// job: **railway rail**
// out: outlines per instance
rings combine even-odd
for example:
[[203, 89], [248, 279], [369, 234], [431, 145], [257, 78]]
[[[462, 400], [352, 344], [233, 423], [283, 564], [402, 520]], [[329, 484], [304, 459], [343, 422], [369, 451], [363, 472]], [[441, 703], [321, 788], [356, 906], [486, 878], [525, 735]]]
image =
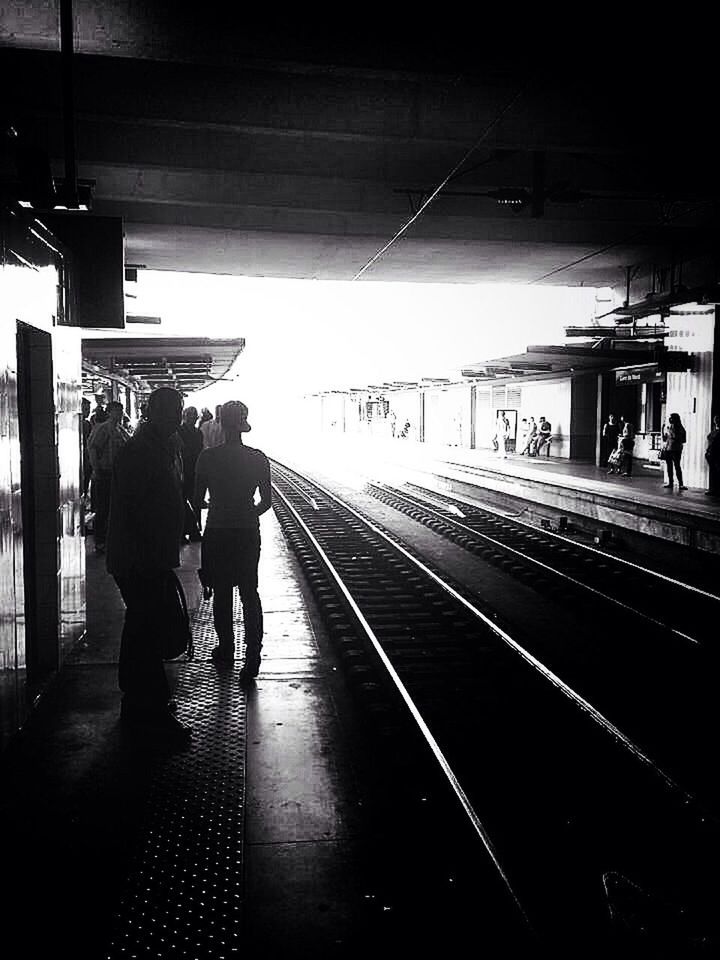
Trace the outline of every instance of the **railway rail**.
[[[532, 621], [524, 630], [524, 642], [586, 696], [597, 703], [692, 791], [702, 794], [706, 803], [720, 809], [720, 785], [713, 760], [720, 726], [716, 681], [720, 659], [716, 638], [720, 609], [720, 596], [704, 588], [583, 544], [501, 513], [485, 505], [470, 504], [457, 498], [409, 485], [405, 490], [371, 483], [365, 488], [375, 497], [513, 578], [519, 579], [556, 607], [554, 636], [549, 639], [535, 630]], [[563, 627], [571, 642], [560, 640]]]
[[715, 644], [720, 610], [720, 594], [655, 570], [649, 566], [627, 560], [557, 533], [551, 532], [483, 505], [475, 505], [441, 493], [425, 491], [411, 484], [403, 491], [383, 484], [367, 484], [373, 495], [483, 557], [545, 585], [551, 583], [562, 588], [565, 595], [574, 590], [584, 599], [599, 600], [693, 644]]
[[424, 745], [418, 760], [440, 770], [455, 800], [456, 815], [467, 819], [476, 842], [478, 863], [491, 864], [516, 911], [517, 920], [541, 937], [591, 955], [598, 945], [674, 943], [687, 952], [717, 943], [708, 932], [716, 881], [708, 885], [702, 865], [710, 862], [719, 842], [718, 825], [674, 779], [593, 704], [488, 617], [470, 597], [324, 486], [273, 462], [275, 508], [289, 543], [297, 554], [335, 643], [370, 717], [400, 717], [399, 735], [407, 738], [410, 725]]

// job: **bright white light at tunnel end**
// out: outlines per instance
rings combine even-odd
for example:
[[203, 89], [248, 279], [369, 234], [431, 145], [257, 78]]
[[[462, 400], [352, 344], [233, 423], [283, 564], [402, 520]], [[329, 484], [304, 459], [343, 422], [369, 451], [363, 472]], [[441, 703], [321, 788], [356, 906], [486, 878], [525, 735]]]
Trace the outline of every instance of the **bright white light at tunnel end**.
[[[563, 342], [565, 326], [591, 322], [600, 291], [589, 288], [535, 287], [507, 284], [461, 284], [319, 281], [177, 273], [143, 270], [138, 275], [133, 313], [163, 316], [162, 325], [143, 332], [143, 336], [243, 337], [246, 344], [233, 372], [238, 378], [216, 384], [187, 398], [187, 403], [211, 409], [228, 399], [239, 399], [248, 404], [253, 431], [248, 441], [273, 434], [297, 432], [301, 398], [307, 393], [428, 377], [458, 377], [463, 365], [524, 350], [531, 343]], [[129, 328], [124, 335], [137, 336], [137, 329]]]

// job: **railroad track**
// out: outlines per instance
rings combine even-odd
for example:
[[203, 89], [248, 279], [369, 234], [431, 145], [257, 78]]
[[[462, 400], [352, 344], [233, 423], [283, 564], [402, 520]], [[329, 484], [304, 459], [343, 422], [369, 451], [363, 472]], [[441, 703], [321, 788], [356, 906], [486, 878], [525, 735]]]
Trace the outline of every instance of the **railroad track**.
[[348, 504], [318, 484], [274, 462], [275, 508], [289, 543], [298, 556], [334, 640], [370, 716], [404, 718], [397, 728], [405, 738], [410, 725], [423, 743], [425, 761], [440, 770], [454, 798], [457, 813], [470, 823], [480, 864], [491, 864], [515, 909], [517, 920], [556, 945], [575, 946], [579, 955], [590, 954], [599, 945], [676, 941], [686, 953], [708, 940], [707, 919], [716, 885], [700, 882], [699, 867], [719, 843], [717, 824], [706, 818], [693, 799], [628, 736], [503, 629], [499, 628], [466, 596]]
[[373, 495], [480, 556], [538, 584], [562, 589], [565, 596], [574, 591], [582, 602], [600, 601], [690, 643], [700, 645], [717, 644], [717, 623], [720, 619], [720, 595], [716, 592], [658, 572], [650, 567], [619, 558], [608, 552], [583, 544], [484, 506], [474, 505], [442, 493], [428, 492], [409, 483], [404, 491], [382, 484], [369, 483], [367, 488]]
[[[557, 605], [557, 636], [549, 639], [534, 629], [532, 621], [523, 630], [523, 642], [585, 696], [597, 704], [678, 779], [720, 811], [720, 784], [714, 761], [720, 722], [716, 683], [720, 654], [716, 637], [720, 611], [720, 596], [709, 590], [583, 544], [480, 505], [409, 484], [401, 490], [384, 484], [368, 484], [365, 489], [374, 497], [510, 576], [537, 590], [545, 601]], [[573, 642], [559, 642], [562, 626]]]

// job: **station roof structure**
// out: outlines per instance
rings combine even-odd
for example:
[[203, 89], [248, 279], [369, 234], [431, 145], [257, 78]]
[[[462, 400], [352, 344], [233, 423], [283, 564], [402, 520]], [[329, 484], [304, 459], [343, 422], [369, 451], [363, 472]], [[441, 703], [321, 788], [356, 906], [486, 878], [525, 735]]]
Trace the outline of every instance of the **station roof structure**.
[[[621, 285], [625, 268], [700, 244], [712, 244], [717, 224], [717, 181], [714, 151], [701, 147], [712, 128], [705, 95], [715, 86], [715, 58], [702, 55], [698, 33], [684, 46], [681, 23], [658, 24], [662, 42], [654, 42], [647, 17], [635, 37], [627, 15], [620, 25], [551, 25], [484, 11], [482, 29], [467, 29], [460, 18], [404, 19], [339, 18], [283, 13], [272, 26], [256, 24], [249, 15], [232, 21], [219, 4], [210, 15], [186, 15], [178, 0], [129, 4], [125, 0], [74, 3], [74, 108], [77, 175], [95, 214], [124, 218], [127, 266], [152, 269], [315, 279]], [[66, 187], [68, 161], [57, 8], [43, 0], [6, 5], [0, 27], [7, 78], [3, 115], [35, 155], [48, 157], [58, 189]]]
[[186, 394], [200, 390], [226, 377], [245, 345], [244, 339], [175, 338], [137, 338], [117, 337], [119, 338], [82, 339], [83, 360], [147, 385], [148, 390], [163, 386], [172, 387]]
[[607, 344], [601, 340], [584, 345], [529, 345], [523, 353], [470, 364], [462, 368], [462, 376], [471, 378], [489, 379], [526, 376], [576, 374], [598, 372], [632, 366], [654, 365], [662, 369], [689, 369], [691, 359], [685, 351], [668, 351], [660, 344], [643, 343], [627, 344], [618, 347], [611, 343]]

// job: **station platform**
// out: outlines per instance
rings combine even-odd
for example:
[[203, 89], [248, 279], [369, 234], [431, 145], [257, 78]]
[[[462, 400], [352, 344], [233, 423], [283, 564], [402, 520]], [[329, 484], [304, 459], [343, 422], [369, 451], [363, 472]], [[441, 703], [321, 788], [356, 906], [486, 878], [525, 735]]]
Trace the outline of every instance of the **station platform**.
[[690, 489], [683, 491], [665, 489], [661, 467], [635, 460], [631, 478], [609, 473], [593, 464], [552, 457], [509, 454], [505, 458], [487, 450], [473, 450], [457, 446], [436, 446], [405, 439], [372, 438], [349, 435], [320, 435], [291, 452], [298, 463], [317, 466], [329, 475], [333, 472], [348, 477], [384, 480], [389, 483], [414, 482], [472, 499], [481, 490], [525, 500], [542, 514], [542, 506], [584, 519], [591, 528], [616, 528], [625, 532], [654, 537], [656, 541], [712, 554], [720, 554], [720, 499], [706, 495], [704, 490]]
[[[3, 903], [6, 920], [5, 957], [17, 958], [65, 955], [77, 958], [164, 957], [216, 960], [238, 956], [355, 957], [388, 945], [422, 955], [421, 940], [430, 945], [434, 928], [445, 943], [453, 940], [433, 891], [433, 859], [417, 834], [418, 823], [406, 815], [402, 784], [393, 784], [349, 695], [273, 512], [261, 519], [260, 591], [264, 607], [265, 635], [261, 675], [247, 690], [236, 679], [243, 658], [228, 669], [217, 668], [208, 655], [215, 642], [210, 601], [202, 601], [197, 576], [199, 545], [183, 546], [181, 576], [188, 598], [196, 647], [195, 659], [167, 665], [180, 717], [194, 727], [191, 746], [171, 754], [126, 742], [120, 725], [117, 662], [124, 606], [116, 587], [88, 536], [87, 569], [88, 631], [2, 757]], [[236, 605], [236, 634], [241, 637], [241, 610]], [[17, 931], [13, 949], [9, 929]]]

